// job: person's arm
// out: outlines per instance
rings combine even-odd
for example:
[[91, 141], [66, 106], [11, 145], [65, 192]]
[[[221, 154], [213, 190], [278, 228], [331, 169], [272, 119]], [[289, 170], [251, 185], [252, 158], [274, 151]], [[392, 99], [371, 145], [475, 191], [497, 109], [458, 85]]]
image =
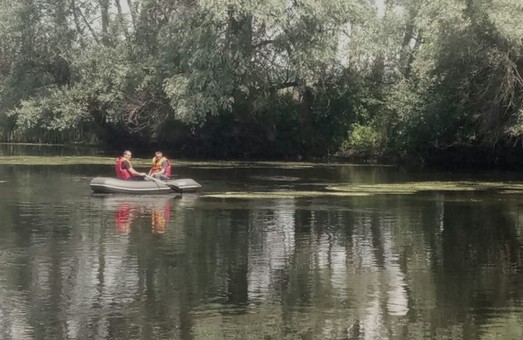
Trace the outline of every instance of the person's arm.
[[143, 172], [138, 172], [131, 167], [129, 169], [131, 173], [135, 176], [146, 176], [147, 174]]
[[161, 166], [162, 168], [158, 173], [163, 175], [163, 173], [164, 175], [168, 166], [168, 161], [166, 160], [162, 162]]
[[145, 176], [148, 174], [138, 172], [135, 170], [134, 169], [129, 162], [125, 161], [123, 165], [124, 168], [128, 169], [131, 173], [132, 175], [137, 176]]

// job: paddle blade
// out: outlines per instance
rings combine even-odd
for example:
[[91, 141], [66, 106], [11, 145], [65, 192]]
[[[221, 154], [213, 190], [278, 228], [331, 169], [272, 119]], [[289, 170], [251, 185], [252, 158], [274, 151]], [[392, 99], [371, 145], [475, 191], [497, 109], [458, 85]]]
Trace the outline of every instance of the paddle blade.
[[169, 184], [164, 182], [166, 185], [174, 191], [181, 194], [183, 193], [183, 190], [177, 186], [173, 184]]

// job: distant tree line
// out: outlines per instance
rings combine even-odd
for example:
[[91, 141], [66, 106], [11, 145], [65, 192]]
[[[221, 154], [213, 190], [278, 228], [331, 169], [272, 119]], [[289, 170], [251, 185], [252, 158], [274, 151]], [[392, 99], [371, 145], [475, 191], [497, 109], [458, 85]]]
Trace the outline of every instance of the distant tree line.
[[336, 156], [360, 160], [418, 160], [424, 162], [496, 162], [502, 159], [509, 163], [518, 162], [514, 156], [523, 154], [523, 3], [519, 0], [165, 0], [0, 0], [0, 141], [16, 142], [87, 143], [117, 148], [136, 145], [159, 146], [183, 156], [218, 158], [271, 158], [288, 159]]

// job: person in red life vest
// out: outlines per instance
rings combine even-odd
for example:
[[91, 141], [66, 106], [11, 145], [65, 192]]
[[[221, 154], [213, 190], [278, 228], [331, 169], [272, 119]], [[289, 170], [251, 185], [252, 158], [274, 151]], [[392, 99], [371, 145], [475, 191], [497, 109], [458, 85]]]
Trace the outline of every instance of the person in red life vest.
[[131, 152], [129, 150], [125, 150], [121, 156], [117, 158], [115, 165], [115, 169], [118, 179], [125, 180], [144, 180], [145, 173], [138, 172], [133, 168], [130, 160], [132, 156]]
[[152, 160], [152, 166], [148, 174], [148, 175], [161, 180], [166, 180], [170, 179], [171, 175], [171, 164], [169, 160], [165, 157], [161, 151], [155, 152], [155, 156]]

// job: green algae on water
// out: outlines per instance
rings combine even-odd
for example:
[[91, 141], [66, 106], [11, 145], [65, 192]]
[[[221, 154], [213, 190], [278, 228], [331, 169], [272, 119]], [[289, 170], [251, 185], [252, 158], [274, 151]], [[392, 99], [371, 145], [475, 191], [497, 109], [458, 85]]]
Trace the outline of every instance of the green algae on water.
[[[52, 166], [57, 165], [108, 165], [113, 166], [117, 156], [112, 157], [104, 156], [0, 156], [0, 165], [48, 165]], [[233, 162], [215, 162], [183, 161], [173, 160], [174, 166], [201, 167], [211, 166], [212, 163], [216, 169], [237, 167]], [[151, 159], [137, 158], [132, 157], [133, 166], [138, 167], [149, 167], [151, 163]]]
[[[237, 161], [204, 161], [182, 160], [172, 159], [174, 165], [181, 167], [190, 167], [204, 169], [228, 169], [232, 168], [255, 169], [272, 168], [296, 170], [313, 168], [332, 167], [342, 166], [343, 167], [364, 167], [369, 165], [340, 164], [336, 163], [289, 162]], [[117, 155], [112, 156], [0, 156], [0, 165], [113, 165]], [[133, 158], [132, 161], [134, 166], [150, 166], [151, 161], [150, 158]]]
[[[112, 156], [0, 156], [0, 164], [5, 165], [113, 165], [117, 155]], [[178, 166], [191, 167], [205, 169], [251, 168], [269, 168], [273, 167], [285, 169], [295, 169], [310, 168], [314, 166], [312, 163], [289, 163], [251, 162], [229, 161], [189, 161], [172, 159], [174, 166]], [[150, 166], [151, 161], [150, 158], [132, 158], [133, 165], [138, 166]]]
[[347, 192], [341, 192], [309, 191], [275, 191], [273, 192], [232, 192], [214, 193], [210, 193], [202, 195], [202, 197], [211, 198], [223, 198], [246, 199], [275, 199], [298, 198], [330, 197], [344, 197], [367, 196], [371, 195], [367, 193]]
[[523, 183], [499, 182], [484, 182], [462, 181], [451, 182], [439, 181], [429, 181], [425, 182], [411, 182], [401, 183], [379, 184], [356, 184], [334, 185], [328, 186], [327, 189], [337, 192], [353, 192], [375, 194], [413, 194], [419, 192], [426, 192], [430, 191], [437, 192], [493, 192], [502, 193], [508, 191], [512, 193], [516, 192], [523, 193]]

